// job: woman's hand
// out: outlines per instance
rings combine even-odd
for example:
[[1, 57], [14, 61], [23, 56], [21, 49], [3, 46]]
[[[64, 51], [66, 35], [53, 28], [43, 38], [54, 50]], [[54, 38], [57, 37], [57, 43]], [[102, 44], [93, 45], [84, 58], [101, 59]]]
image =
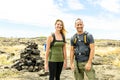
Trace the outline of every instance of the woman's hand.
[[45, 72], [49, 71], [48, 70], [48, 63], [45, 63], [44, 69], [45, 67]]

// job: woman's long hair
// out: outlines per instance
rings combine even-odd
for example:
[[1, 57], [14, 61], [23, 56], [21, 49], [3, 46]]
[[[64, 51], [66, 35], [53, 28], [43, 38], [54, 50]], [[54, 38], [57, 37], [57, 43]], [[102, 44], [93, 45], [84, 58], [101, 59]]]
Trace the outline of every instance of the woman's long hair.
[[66, 32], [65, 27], [63, 21], [59, 19], [57, 19], [55, 23], [56, 24], [59, 20], [62, 24], [62, 30], [60, 31], [65, 37], [65, 35], [67, 31]]

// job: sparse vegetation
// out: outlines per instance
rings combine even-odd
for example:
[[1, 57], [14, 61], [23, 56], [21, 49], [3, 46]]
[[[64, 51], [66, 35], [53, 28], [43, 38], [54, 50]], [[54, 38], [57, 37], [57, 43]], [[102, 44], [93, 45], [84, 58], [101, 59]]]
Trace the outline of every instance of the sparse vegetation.
[[[41, 56], [43, 56], [44, 58], [45, 52], [44, 50], [43, 52], [43, 43], [45, 43], [46, 39], [46, 37], [29, 38], [5, 38], [1, 37], [0, 40], [0, 66], [4, 66], [13, 64], [13, 61], [19, 58], [20, 52], [22, 50], [25, 48], [28, 42], [34, 42], [38, 44], [39, 49], [41, 52]], [[106, 61], [106, 63], [106, 64], [110, 62], [111, 62], [112, 65], [119, 66], [120, 68], [120, 54], [119, 56], [120, 50], [120, 40], [95, 40], [95, 55], [98, 55], [102, 57], [103, 59], [104, 57], [104, 61]], [[19, 72], [15, 72], [10, 70], [9, 71], [3, 70], [5, 71], [1, 71], [0, 75], [0, 79], [2, 77], [17, 76], [19, 75], [17, 74], [21, 74]], [[67, 41], [67, 46], [68, 58], [69, 56], [69, 50], [70, 42], [68, 38]], [[105, 60], [107, 60], [109, 61], [107, 61]]]

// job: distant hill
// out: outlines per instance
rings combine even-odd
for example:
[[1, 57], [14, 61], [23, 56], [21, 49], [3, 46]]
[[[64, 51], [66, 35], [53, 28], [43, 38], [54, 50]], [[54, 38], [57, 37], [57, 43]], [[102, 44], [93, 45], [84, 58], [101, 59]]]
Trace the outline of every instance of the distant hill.
[[[26, 44], [28, 42], [35, 42], [40, 45], [43, 45], [46, 41], [47, 38], [43, 36], [42, 37], [28, 38], [12, 38], [0, 37], [0, 44], [3, 45], [1, 44], [6, 45], [13, 45], [22, 44]], [[104, 39], [95, 39], [95, 45], [98, 46], [120, 46], [120, 40], [116, 40]], [[70, 39], [67, 39], [67, 43], [69, 44], [70, 43]]]

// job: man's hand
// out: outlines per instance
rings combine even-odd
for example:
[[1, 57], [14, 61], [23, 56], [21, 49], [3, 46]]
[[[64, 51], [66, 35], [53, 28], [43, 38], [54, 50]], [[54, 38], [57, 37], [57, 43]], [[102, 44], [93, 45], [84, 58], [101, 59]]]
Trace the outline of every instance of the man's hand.
[[88, 71], [91, 69], [91, 63], [87, 63], [85, 66], [85, 70]]
[[70, 66], [72, 71], [74, 71], [74, 64], [70, 64], [72, 65]]

